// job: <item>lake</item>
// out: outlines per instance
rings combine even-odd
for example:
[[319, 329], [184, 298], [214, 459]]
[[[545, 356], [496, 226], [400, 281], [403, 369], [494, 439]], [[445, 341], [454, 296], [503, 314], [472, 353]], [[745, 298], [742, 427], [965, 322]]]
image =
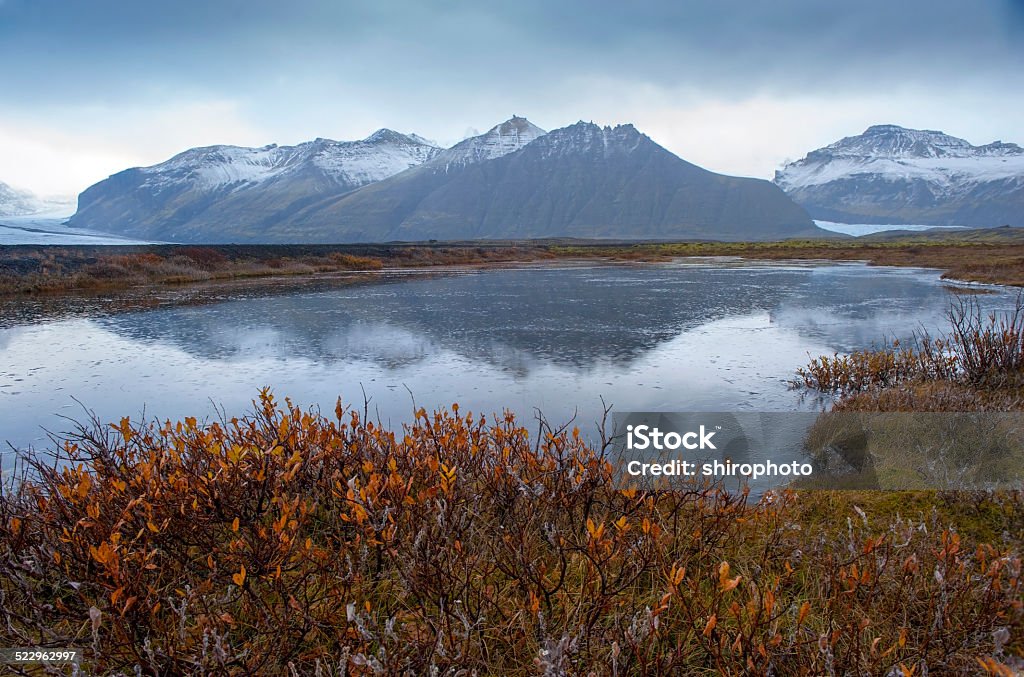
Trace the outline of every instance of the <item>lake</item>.
[[[573, 416], [583, 432], [593, 431], [604, 401], [619, 411], [787, 411], [820, 408], [823, 404], [788, 386], [795, 370], [813, 356], [870, 347], [891, 336], [906, 337], [916, 328], [940, 329], [954, 296], [934, 270], [870, 267], [857, 263], [763, 263], [718, 259], [630, 265], [542, 265], [423, 274], [383, 274], [372, 280], [271, 294], [227, 294], [216, 302], [114, 312], [95, 300], [83, 316], [46, 317], [28, 307], [34, 301], [7, 301], [0, 332], [0, 438], [19, 448], [48, 446], [45, 431], [64, 431], [89, 408], [106, 421], [144, 413], [162, 419], [213, 415], [219, 406], [230, 416], [245, 413], [261, 387], [272, 386], [276, 396], [332, 413], [337, 397], [361, 409], [366, 396], [372, 413], [391, 425], [410, 420], [414, 401], [428, 410], [458, 402], [463, 411], [493, 413], [507, 407], [530, 419], [536, 409], [557, 423]], [[986, 309], [1011, 309], [1016, 292], [993, 287], [994, 292], [977, 297]]]

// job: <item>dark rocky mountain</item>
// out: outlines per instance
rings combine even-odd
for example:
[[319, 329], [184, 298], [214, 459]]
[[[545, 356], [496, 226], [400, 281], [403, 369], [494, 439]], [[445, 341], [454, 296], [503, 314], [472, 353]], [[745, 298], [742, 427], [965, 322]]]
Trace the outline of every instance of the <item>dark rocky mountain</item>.
[[[422, 163], [354, 189], [354, 183], [328, 182], [322, 175], [306, 171], [310, 162], [254, 162], [249, 158], [275, 149], [243, 149], [245, 161], [222, 161], [223, 148], [191, 150], [156, 168], [128, 170], [85, 191], [73, 224], [164, 240], [198, 242], [355, 242], [576, 237], [587, 238], [760, 240], [825, 235], [802, 209], [768, 181], [715, 174], [680, 159], [628, 124], [612, 128], [582, 122], [547, 134], [523, 118], [516, 117], [444, 151], [424, 150]], [[267, 166], [274, 167], [271, 178], [251, 177]]]
[[278, 237], [297, 231], [319, 240], [338, 238], [346, 241], [571, 237], [607, 237], [645, 239], [682, 239], [759, 240], [821, 235], [805, 212], [768, 181], [717, 175], [676, 157], [628, 124], [612, 128], [581, 122], [539, 137], [518, 151], [482, 162], [454, 165], [446, 161], [445, 153], [417, 168], [301, 212], [284, 224]]
[[1024, 226], [1024, 148], [999, 141], [979, 147], [938, 131], [908, 129], [894, 125], [877, 125], [869, 128], [861, 135], [846, 138], [811, 153], [777, 172], [774, 181], [815, 218], [848, 223], [891, 223], [988, 227], [1005, 225]]

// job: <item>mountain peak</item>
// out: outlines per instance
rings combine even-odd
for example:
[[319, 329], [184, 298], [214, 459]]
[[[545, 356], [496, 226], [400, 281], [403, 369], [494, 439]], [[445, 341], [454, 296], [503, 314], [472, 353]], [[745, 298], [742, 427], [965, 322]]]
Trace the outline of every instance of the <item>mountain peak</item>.
[[883, 157], [894, 159], [959, 157], [964, 158], [987, 154], [984, 147], [975, 147], [965, 140], [937, 130], [922, 130], [907, 128], [893, 124], [871, 125], [863, 134], [842, 139], [813, 153], [827, 153], [834, 157], [874, 158]]
[[434, 145], [418, 135], [412, 134], [405, 134], [386, 128], [381, 128], [363, 140], [364, 143], [379, 144], [386, 143], [405, 144], [428, 145], [432, 146]]
[[592, 122], [580, 121], [572, 125], [548, 133], [546, 145], [550, 147], [550, 152], [576, 152], [573, 150], [585, 147], [601, 148], [605, 152], [615, 149], [631, 152], [641, 146], [645, 140], [656, 146], [631, 124], [624, 124], [602, 127]]
[[879, 124], [869, 126], [862, 135], [897, 134], [903, 132], [910, 132], [919, 131], [933, 133], [940, 133], [929, 130], [915, 130], [894, 124]]
[[466, 139], [438, 155], [431, 164], [445, 167], [477, 163], [503, 156], [516, 151], [538, 138], [544, 136], [547, 132], [529, 122], [526, 118], [513, 115], [511, 118], [493, 127], [484, 134]]
[[493, 127], [481, 137], [507, 139], [519, 147], [547, 133], [544, 130], [531, 123], [527, 118], [514, 115], [511, 118]]
[[602, 127], [592, 121], [585, 121], [581, 120], [558, 131], [570, 131], [575, 132], [584, 131], [594, 133], [594, 132], [628, 134], [640, 134], [633, 124], [629, 123], [619, 124], [614, 126], [606, 125]]
[[541, 135], [545, 132], [528, 121], [527, 118], [514, 115], [510, 118], [489, 130], [488, 134], [493, 133], [504, 135], [527, 134]]

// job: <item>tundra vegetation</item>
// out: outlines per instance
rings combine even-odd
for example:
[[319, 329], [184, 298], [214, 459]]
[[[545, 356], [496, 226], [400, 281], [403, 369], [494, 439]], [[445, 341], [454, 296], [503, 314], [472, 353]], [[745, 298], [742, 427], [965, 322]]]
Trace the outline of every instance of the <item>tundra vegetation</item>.
[[577, 430], [555, 429], [541, 422], [533, 435], [510, 414], [490, 420], [452, 408], [431, 413], [422, 410], [402, 430], [387, 430], [340, 404], [330, 416], [278, 402], [265, 390], [249, 416], [215, 421], [86, 423], [60, 444], [61, 464], [31, 456], [0, 495], [0, 634], [4, 645], [76, 646], [84, 650], [83, 668], [91, 673], [230, 674], [584, 674], [639, 675], [705, 674], [1014, 674], [1024, 653], [1021, 548], [1024, 532], [1024, 497], [1019, 493], [890, 493], [861, 504], [856, 494], [782, 491], [755, 501], [704, 484], [666, 493], [621, 488], [601, 444], [589, 446]]
[[155, 245], [142, 247], [87, 246], [83, 247], [27, 246], [0, 247], [0, 295], [48, 294], [85, 290], [104, 290], [202, 283], [213, 281], [264, 278], [305, 278], [340, 273], [380, 271], [383, 267], [417, 267], [498, 262], [551, 257], [514, 246], [377, 246], [227, 245], [205, 246]]
[[[418, 411], [412, 424], [390, 431], [339, 403], [332, 416], [302, 409], [263, 390], [247, 417], [216, 420], [88, 422], [53, 444], [51, 455], [28, 455], [6, 470], [0, 500], [0, 641], [5, 646], [81, 647], [85, 672], [100, 674], [396, 674], [825, 675], [1018, 674], [1024, 665], [1024, 603], [1021, 550], [1024, 543], [1024, 492], [770, 492], [757, 502], [704, 483], [668, 493], [623, 489], [606, 456], [607, 440], [589, 445], [579, 432], [540, 423], [532, 433], [510, 413], [491, 419], [460, 410]], [[848, 355], [818, 358], [799, 373], [802, 385], [835, 395], [838, 410], [1018, 410], [1024, 352], [1024, 310], [1003, 318], [986, 318], [969, 298], [952, 312], [950, 334]], [[680, 245], [651, 245], [645, 252], [593, 250], [595, 256], [654, 258], [681, 255]], [[721, 245], [685, 245], [687, 253], [741, 253]], [[757, 245], [769, 258], [800, 245]], [[575, 250], [550, 248], [544, 256], [576, 256]], [[369, 262], [340, 261], [338, 266], [367, 267]]]
[[329, 245], [231, 245], [63, 246], [0, 246], [0, 296], [37, 295], [86, 290], [106, 290], [256, 278], [305, 279], [355, 271], [377, 271], [382, 269], [582, 259], [621, 262], [658, 262], [680, 257], [731, 256], [764, 260], [802, 259], [811, 260], [866, 261], [872, 264], [940, 268], [945, 279], [1024, 286], [1024, 240], [1015, 229], [994, 229], [953, 237], [927, 234], [828, 240], [792, 240], [777, 242], [687, 242], [673, 243], [547, 240]]

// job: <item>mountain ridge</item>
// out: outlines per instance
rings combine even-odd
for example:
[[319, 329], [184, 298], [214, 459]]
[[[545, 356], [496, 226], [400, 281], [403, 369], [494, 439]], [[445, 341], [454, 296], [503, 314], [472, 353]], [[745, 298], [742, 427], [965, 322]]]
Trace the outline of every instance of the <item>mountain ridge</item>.
[[325, 196], [349, 192], [426, 161], [441, 150], [420, 137], [382, 129], [358, 141], [337, 141], [321, 138], [291, 146], [246, 147], [219, 145], [188, 149], [157, 165], [127, 169], [86, 189], [79, 198], [79, 209], [68, 222], [72, 225], [131, 234], [136, 237], [187, 241], [193, 232], [210, 231], [215, 237], [225, 218], [239, 218], [255, 224], [273, 222], [291, 210]]
[[842, 139], [812, 152], [776, 172], [774, 182], [817, 219], [852, 223], [912, 223], [990, 227], [1005, 225], [1024, 226], [1024, 149], [1015, 144], [998, 141], [979, 146], [936, 130], [916, 130], [893, 125], [873, 125], [862, 134]]
[[[297, 232], [321, 242], [340, 232], [346, 241], [568, 237], [624, 237], [638, 239], [695, 238], [760, 239], [822, 235], [805, 213], [767, 181], [720, 176], [676, 157], [630, 125], [603, 128], [582, 121], [537, 137], [517, 150], [486, 161], [454, 167], [441, 162], [442, 157], [352, 193], [315, 205], [282, 225], [282, 233]], [[317, 227], [318, 221], [332, 224], [329, 232]]]
[[[321, 139], [289, 147], [267, 146], [255, 149], [220, 146], [191, 149], [153, 167], [126, 170], [84, 191], [71, 224], [168, 241], [199, 242], [359, 242], [398, 240], [549, 237], [761, 239], [823, 235], [806, 213], [770, 182], [715, 174], [675, 156], [629, 124], [603, 128], [583, 121], [548, 133], [523, 117], [516, 116], [447, 149], [424, 145], [423, 139], [383, 129], [360, 142], [337, 142]], [[325, 178], [320, 151], [372, 143], [401, 148], [406, 166], [388, 165], [387, 170], [344, 184], [337, 171]]]

